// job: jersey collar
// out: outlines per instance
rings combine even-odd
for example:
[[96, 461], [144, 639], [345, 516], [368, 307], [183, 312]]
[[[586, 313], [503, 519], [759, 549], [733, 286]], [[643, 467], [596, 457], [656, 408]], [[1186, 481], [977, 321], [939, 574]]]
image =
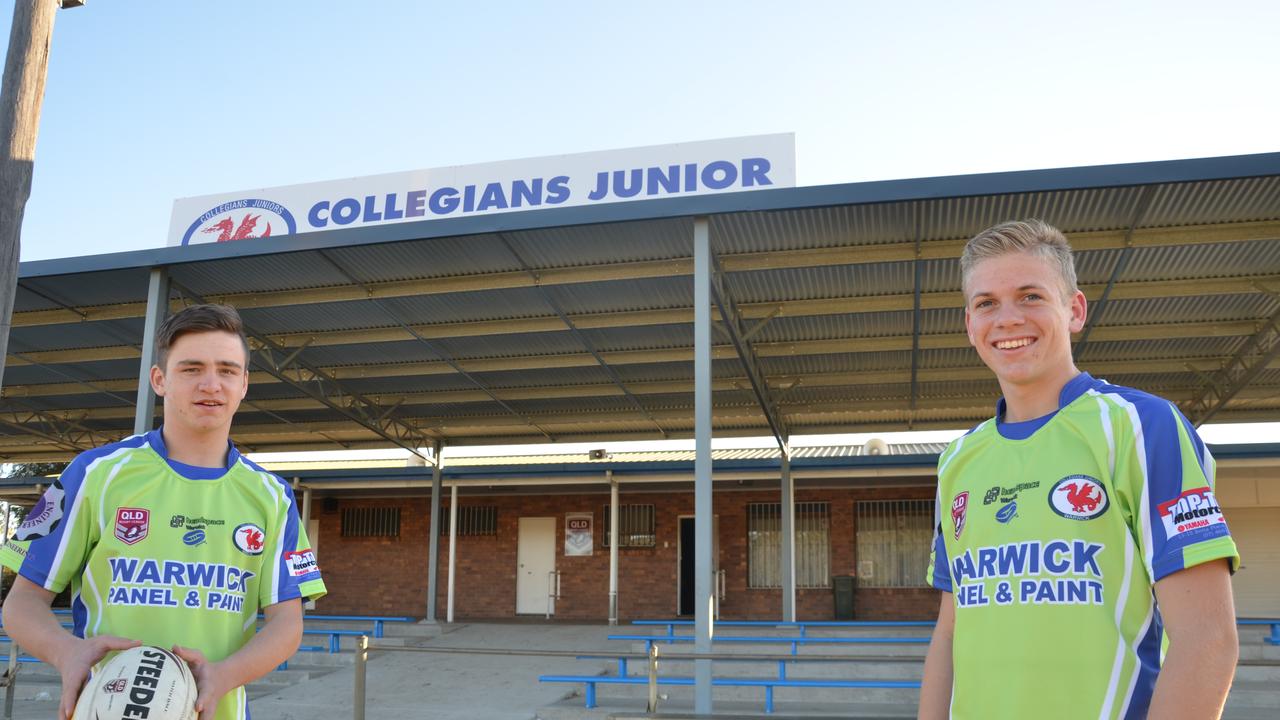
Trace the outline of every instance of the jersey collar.
[[1046, 424], [1061, 410], [1076, 400], [1095, 384], [1094, 379], [1086, 372], [1080, 372], [1063, 386], [1060, 392], [1058, 409], [1046, 415], [1022, 422], [1010, 423], [1002, 421], [1007, 409], [1005, 398], [1001, 397], [997, 403], [996, 412], [997, 430], [1002, 437], [1015, 440], [1025, 440]]
[[176, 472], [183, 477], [192, 480], [211, 480], [220, 478], [240, 460], [240, 454], [232, 442], [228, 439], [228, 449], [225, 467], [203, 467], [190, 465], [174, 460], [169, 457], [163, 438], [162, 427], [146, 433], [147, 442], [156, 453]]

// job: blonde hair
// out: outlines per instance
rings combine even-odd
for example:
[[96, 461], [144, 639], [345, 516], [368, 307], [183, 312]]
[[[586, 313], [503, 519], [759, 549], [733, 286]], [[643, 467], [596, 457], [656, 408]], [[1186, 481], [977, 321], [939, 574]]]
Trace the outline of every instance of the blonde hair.
[[960, 259], [962, 272], [962, 285], [967, 291], [969, 279], [974, 269], [981, 261], [1016, 252], [1024, 252], [1048, 261], [1057, 267], [1064, 292], [1063, 300], [1067, 303], [1078, 290], [1072, 250], [1064, 234], [1055, 227], [1041, 220], [1031, 219], [1004, 222], [986, 229], [967, 242]]

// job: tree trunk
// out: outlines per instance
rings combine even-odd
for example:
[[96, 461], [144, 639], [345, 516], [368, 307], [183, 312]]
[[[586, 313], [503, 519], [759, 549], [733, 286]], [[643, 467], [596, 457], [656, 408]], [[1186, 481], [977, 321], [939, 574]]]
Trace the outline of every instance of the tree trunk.
[[11, 325], [20, 252], [20, 236], [25, 206], [30, 193], [39, 120], [44, 94], [48, 58], [57, 0], [16, 0], [0, 96], [0, 383], [1, 387]]

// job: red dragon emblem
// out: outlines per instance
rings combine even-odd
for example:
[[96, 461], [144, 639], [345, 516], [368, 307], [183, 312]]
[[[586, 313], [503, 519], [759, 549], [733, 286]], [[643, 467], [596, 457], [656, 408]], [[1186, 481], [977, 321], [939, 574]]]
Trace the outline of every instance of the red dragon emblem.
[[202, 230], [203, 233], [219, 233], [216, 242], [234, 241], [259, 237], [265, 238], [271, 236], [271, 224], [267, 223], [265, 231], [259, 236], [251, 234], [255, 228], [258, 220], [261, 216], [247, 213], [236, 228], [230, 215], [215, 224]]
[[263, 549], [263, 532], [251, 529], [247, 529], [245, 535], [245, 544], [250, 550], [259, 551]]
[[233, 534], [233, 542], [240, 551], [248, 555], [258, 555], [263, 552], [265, 541], [265, 534], [263, 529], [252, 523], [244, 523], [237, 527]]
[[1095, 495], [1091, 493], [1091, 485], [1080, 483], [1069, 483], [1059, 489], [1059, 492], [1065, 492], [1073, 510], [1078, 513], [1091, 513], [1096, 509], [1101, 499], [1101, 493]]

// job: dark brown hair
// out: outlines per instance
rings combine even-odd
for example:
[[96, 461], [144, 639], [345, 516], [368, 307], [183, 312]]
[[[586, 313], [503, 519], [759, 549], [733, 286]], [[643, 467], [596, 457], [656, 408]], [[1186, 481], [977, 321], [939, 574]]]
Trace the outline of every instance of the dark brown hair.
[[243, 323], [236, 309], [228, 305], [214, 304], [199, 304], [186, 307], [165, 319], [158, 330], [156, 338], [156, 362], [162, 369], [166, 367], [168, 354], [174, 342], [184, 334], [204, 332], [227, 332], [238, 336], [245, 349], [246, 369], [250, 350], [244, 332]]

